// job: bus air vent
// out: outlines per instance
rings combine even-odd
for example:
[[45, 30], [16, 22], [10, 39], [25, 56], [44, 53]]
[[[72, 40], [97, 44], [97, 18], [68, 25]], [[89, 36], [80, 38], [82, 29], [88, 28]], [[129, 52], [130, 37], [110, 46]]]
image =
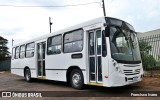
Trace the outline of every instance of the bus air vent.
[[140, 73], [140, 69], [136, 69], [134, 70], [123, 70], [124, 74], [127, 75], [135, 75]]

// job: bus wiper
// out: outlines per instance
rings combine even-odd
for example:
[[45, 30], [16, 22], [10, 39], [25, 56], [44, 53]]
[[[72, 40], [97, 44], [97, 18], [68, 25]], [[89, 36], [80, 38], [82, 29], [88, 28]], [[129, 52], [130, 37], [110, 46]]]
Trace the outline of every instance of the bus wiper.
[[117, 27], [115, 28], [118, 28], [123, 35], [124, 35], [125, 39], [127, 41], [127, 45], [129, 48], [129, 40], [125, 33], [123, 32], [121, 28]]
[[[134, 32], [130, 31], [130, 38], [131, 44], [134, 49], [137, 47], [137, 45], [136, 47], [137, 43], [135, 44], [133, 43], [137, 40], [135, 40], [135, 36]], [[131, 36], [132, 33], [132, 38]]]

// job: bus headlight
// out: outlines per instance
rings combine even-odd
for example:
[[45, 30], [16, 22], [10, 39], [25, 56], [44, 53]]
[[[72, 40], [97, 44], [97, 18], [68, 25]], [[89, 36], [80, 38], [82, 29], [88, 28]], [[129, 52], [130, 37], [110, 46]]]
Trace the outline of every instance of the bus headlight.
[[115, 70], [120, 73], [122, 73], [121, 69], [117, 66], [116, 68], [115, 66]]
[[115, 67], [116, 71], [119, 71], [119, 67]]
[[116, 71], [120, 73], [121, 73], [121, 70], [117, 62], [114, 62], [113, 65], [114, 66]]

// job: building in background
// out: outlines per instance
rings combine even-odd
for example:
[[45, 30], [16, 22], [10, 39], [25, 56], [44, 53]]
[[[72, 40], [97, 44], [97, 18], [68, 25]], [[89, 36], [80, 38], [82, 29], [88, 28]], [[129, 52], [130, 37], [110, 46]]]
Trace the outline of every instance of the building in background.
[[139, 41], [143, 40], [144, 41], [148, 42], [149, 44], [150, 46], [151, 44], [152, 48], [150, 52], [148, 53], [151, 55], [155, 58], [156, 61], [159, 61], [160, 59], [160, 29], [155, 30], [142, 33], [138, 33], [138, 35], [137, 33]]

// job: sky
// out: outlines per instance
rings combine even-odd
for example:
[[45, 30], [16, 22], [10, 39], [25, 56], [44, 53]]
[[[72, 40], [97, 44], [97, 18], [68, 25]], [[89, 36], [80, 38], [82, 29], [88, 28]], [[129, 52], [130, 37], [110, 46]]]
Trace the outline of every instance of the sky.
[[[80, 23], [89, 20], [99, 17], [103, 17], [103, 12], [101, 0], [0, 0], [0, 36], [4, 37], [4, 38], [8, 39], [8, 47], [11, 48], [12, 46], [12, 39], [14, 39], [14, 44], [19, 43], [47, 34], [49, 34], [49, 17], [51, 17], [52, 25], [52, 32], [66, 28]], [[111, 17], [117, 18], [125, 21], [129, 23], [134, 27], [137, 32], [145, 32], [157, 29], [160, 29], [160, 0], [105, 0], [106, 16]], [[88, 4], [88, 5], [71, 6], [59, 7], [45, 7], [48, 6], [56, 6], [73, 5], [77, 5], [79, 4]], [[38, 7], [21, 7], [23, 6], [40, 6]]]

